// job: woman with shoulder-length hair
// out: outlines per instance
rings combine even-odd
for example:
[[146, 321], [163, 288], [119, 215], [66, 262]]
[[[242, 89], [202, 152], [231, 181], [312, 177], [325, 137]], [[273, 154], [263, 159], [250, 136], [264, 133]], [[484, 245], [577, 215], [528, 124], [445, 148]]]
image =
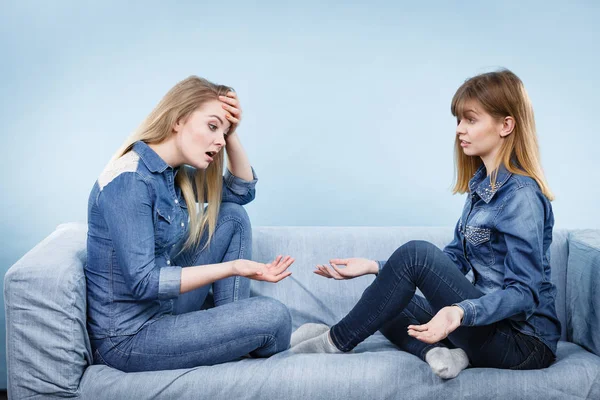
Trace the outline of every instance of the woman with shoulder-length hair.
[[[550, 202], [552, 197], [541, 168], [532, 106], [521, 80], [508, 69], [479, 75], [469, 79], [457, 90], [451, 104], [451, 112], [457, 119], [455, 138], [457, 177], [454, 193], [468, 193], [462, 214], [456, 225], [453, 241], [442, 251], [429, 242], [412, 241], [398, 248], [385, 263], [359, 258], [330, 260], [331, 266], [318, 265], [315, 273], [327, 278], [348, 279], [367, 274], [377, 275], [355, 307], [338, 323], [330, 328], [317, 324], [304, 325], [292, 336], [292, 350], [298, 352], [348, 352], [378, 330], [399, 347], [426, 361], [434, 372], [442, 378], [455, 378], [470, 362], [472, 366], [514, 369], [535, 369], [548, 367], [554, 361], [561, 330], [555, 309], [556, 288], [551, 282], [549, 255], [554, 219]], [[464, 275], [473, 270], [473, 283]], [[418, 287], [425, 297], [414, 294]]]
[[[93, 186], [89, 197], [86, 277], [88, 306], [88, 327], [95, 363], [105, 364], [126, 372], [183, 368], [227, 362], [245, 356], [267, 357], [290, 347], [291, 318], [287, 308], [278, 301], [263, 297], [249, 298], [249, 279], [277, 282], [292, 274], [288, 270], [293, 258], [279, 256], [270, 264], [251, 262], [251, 225], [243, 206], [254, 199], [256, 177], [238, 137], [236, 129], [241, 119], [241, 109], [235, 92], [230, 88], [192, 76], [174, 86], [115, 155]], [[206, 306], [205, 301], [212, 287], [214, 307]], [[223, 176], [225, 151], [228, 159], [228, 168]]]

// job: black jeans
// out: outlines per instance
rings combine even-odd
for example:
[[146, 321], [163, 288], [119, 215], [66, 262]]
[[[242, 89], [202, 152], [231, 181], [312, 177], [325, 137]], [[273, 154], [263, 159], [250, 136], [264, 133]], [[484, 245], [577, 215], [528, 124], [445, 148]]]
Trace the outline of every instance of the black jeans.
[[[459, 327], [443, 341], [435, 344], [427, 344], [407, 335], [407, 326], [413, 324], [418, 325], [426, 323], [442, 308], [469, 299], [479, 298], [484, 294], [472, 284], [440, 249], [430, 243], [422, 241], [411, 241], [396, 250], [374, 281], [365, 291], [357, 304], [340, 322], [331, 328], [331, 339], [340, 350], [349, 351], [378, 330], [400, 348], [423, 359], [431, 348], [439, 346], [463, 349], [467, 354], [472, 366], [512, 369], [536, 369], [548, 367], [556, 358], [551, 350], [538, 339], [514, 329], [507, 320], [484, 326], [468, 327]], [[426, 298], [414, 295], [417, 286]]]

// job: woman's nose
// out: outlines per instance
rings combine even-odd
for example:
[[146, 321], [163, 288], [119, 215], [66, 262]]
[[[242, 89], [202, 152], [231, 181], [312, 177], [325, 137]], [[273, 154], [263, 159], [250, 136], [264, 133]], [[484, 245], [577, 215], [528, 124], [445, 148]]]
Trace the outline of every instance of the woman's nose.
[[216, 138], [215, 143], [215, 144], [219, 146], [219, 147], [223, 147], [224, 146], [226, 142], [225, 141], [224, 134], [222, 133]]
[[466, 133], [462, 122], [463, 121], [459, 122], [456, 128], [456, 135], [458, 135]]

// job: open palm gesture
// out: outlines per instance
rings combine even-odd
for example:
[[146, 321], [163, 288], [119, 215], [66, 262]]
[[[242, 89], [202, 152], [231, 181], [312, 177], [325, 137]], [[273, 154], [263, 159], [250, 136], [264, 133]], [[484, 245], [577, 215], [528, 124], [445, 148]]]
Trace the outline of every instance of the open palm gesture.
[[255, 280], [273, 282], [278, 282], [291, 275], [292, 273], [287, 270], [295, 260], [289, 256], [284, 257], [280, 255], [274, 261], [266, 264], [248, 260], [236, 260], [234, 264], [234, 275], [243, 276]]
[[314, 273], [321, 276], [338, 280], [349, 279], [368, 274], [378, 274], [378, 263], [375, 261], [363, 258], [348, 258], [344, 259], [330, 259], [330, 266], [321, 265], [317, 265]]

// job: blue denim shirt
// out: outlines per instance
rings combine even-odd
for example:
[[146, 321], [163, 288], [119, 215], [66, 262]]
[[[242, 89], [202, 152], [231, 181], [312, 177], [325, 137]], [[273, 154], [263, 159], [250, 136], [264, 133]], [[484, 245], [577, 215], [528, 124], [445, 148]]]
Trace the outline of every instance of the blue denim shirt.
[[[93, 186], [88, 200], [88, 224], [86, 276], [88, 309], [88, 331], [92, 339], [134, 334], [144, 326], [160, 316], [173, 310], [173, 298], [180, 294], [181, 266], [172, 265], [170, 261], [187, 238], [189, 213], [180, 188], [174, 184], [176, 173], [194, 173], [192, 167], [171, 168], [145, 142], [136, 142], [132, 150], [117, 160], [110, 163]], [[245, 181], [226, 171], [223, 183], [222, 201], [246, 204], [254, 199], [256, 179]]]
[[549, 259], [554, 219], [551, 204], [541, 191], [537, 183], [532, 178], [510, 173], [502, 165], [497, 175], [496, 187], [492, 188], [484, 166], [481, 166], [469, 183], [469, 191], [462, 214], [455, 228], [453, 241], [443, 250], [464, 274], [473, 271], [474, 285], [485, 294], [480, 298], [465, 300], [456, 304], [464, 310], [462, 326], [474, 326], [487, 325], [506, 319], [517, 330], [540, 339], [555, 353], [561, 330], [555, 307], [556, 287], [552, 284]]

